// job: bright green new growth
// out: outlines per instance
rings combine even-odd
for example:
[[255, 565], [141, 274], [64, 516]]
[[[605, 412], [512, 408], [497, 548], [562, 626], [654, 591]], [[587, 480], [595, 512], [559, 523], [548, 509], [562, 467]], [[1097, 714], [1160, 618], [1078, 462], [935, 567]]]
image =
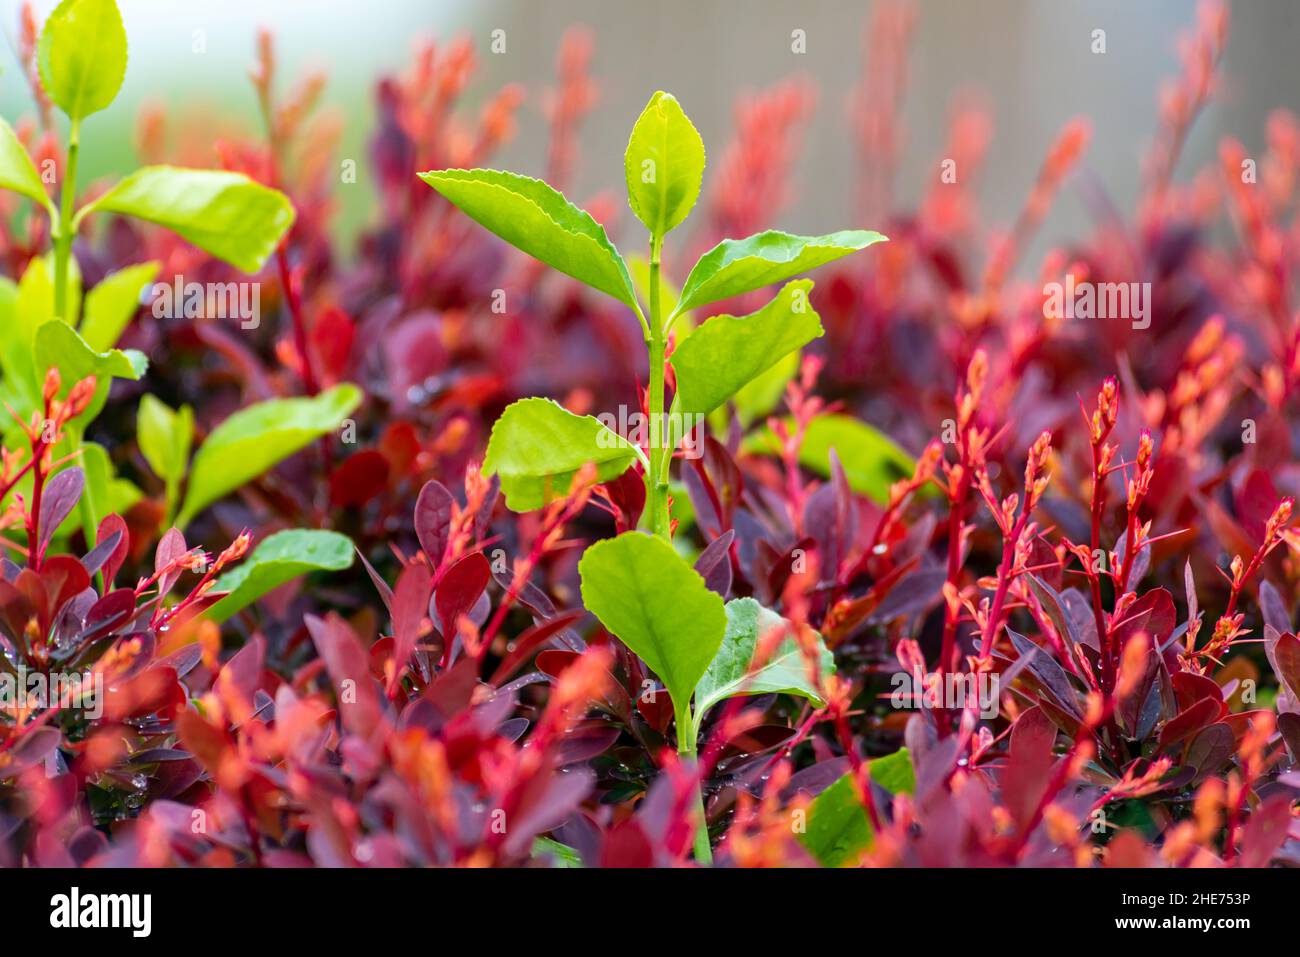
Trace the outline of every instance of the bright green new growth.
[[484, 475], [498, 475], [508, 507], [521, 512], [539, 508], [549, 501], [568, 495], [574, 475], [587, 463], [597, 465], [597, 481], [606, 481], [618, 477], [640, 454], [640, 450], [592, 417], [574, 415], [549, 399], [530, 398], [515, 402], [505, 410], [492, 431], [483, 464]]
[[702, 139], [673, 96], [662, 92], [656, 92], [634, 126], [625, 155], [625, 174], [629, 203], [636, 216], [653, 236], [662, 237], [686, 219], [699, 197], [705, 163], [705, 151]]
[[[814, 238], [769, 231], [738, 241], [726, 240], [704, 255], [690, 271], [679, 298], [666, 307], [661, 269], [664, 238], [685, 220], [699, 197], [705, 163], [704, 143], [674, 96], [657, 91], [633, 126], [623, 161], [630, 208], [649, 233], [649, 254], [644, 268], [637, 264], [635, 285], [626, 261], [593, 218], [541, 181], [496, 170], [436, 170], [418, 174], [421, 179], [482, 226], [526, 253], [630, 307], [642, 327], [649, 364], [647, 400], [651, 433], [646, 454], [590, 416], [576, 416], [546, 399], [525, 399], [510, 406], [494, 426], [483, 473], [499, 475], [509, 508], [532, 510], [568, 493], [575, 475], [587, 463], [596, 464], [595, 482], [610, 482], [638, 460], [645, 468], [647, 535], [632, 531], [588, 548], [579, 565], [584, 604], [664, 681], [674, 706], [680, 752], [694, 757], [701, 720], [710, 706], [731, 695], [776, 691], [805, 697], [822, 707], [817, 687], [834, 664], [821, 642], [816, 668], [811, 669], [793, 638], [784, 640], [766, 662], [753, 661], [766, 626], [783, 624], [779, 617], [748, 599], [726, 605], [670, 544], [669, 481], [673, 454], [685, 436], [664, 426], [681, 415], [705, 415], [735, 400], [751, 419], [767, 410], [798, 367], [798, 350], [824, 332], [808, 300], [811, 280], [790, 282], [758, 311], [743, 317], [720, 315], [697, 326], [683, 317], [702, 306], [780, 283], [885, 239], [878, 233], [852, 229]], [[678, 337], [672, 361], [678, 391], [669, 410], [664, 379], [669, 332]], [[702, 828], [695, 844], [698, 859], [710, 859], [708, 833]]]
[[560, 193], [542, 181], [512, 173], [486, 169], [450, 170], [419, 173], [420, 178], [484, 227], [540, 261], [635, 308], [636, 302], [626, 264], [601, 227], [588, 213], [572, 205]]
[[240, 565], [218, 578], [214, 584], [214, 592], [230, 592], [205, 611], [204, 616], [221, 623], [275, 588], [293, 579], [314, 571], [341, 571], [351, 566], [355, 549], [348, 536], [327, 530], [295, 529], [275, 533], [264, 539]]
[[140, 451], [155, 474], [164, 481], [166, 490], [166, 512], [168, 520], [174, 514], [178, 504], [179, 487], [187, 469], [194, 428], [193, 408], [186, 405], [174, 411], [149, 393], [142, 396], [137, 415], [137, 439]]
[[[34, 258], [17, 287], [6, 280], [0, 283], [0, 397], [25, 419], [38, 408], [46, 369], [57, 366], [62, 376], [62, 396], [87, 374], [97, 376], [95, 401], [69, 428], [58, 457], [83, 453], [88, 482], [80, 511], [87, 539], [93, 541], [96, 522], [112, 505], [130, 497], [99, 448], [82, 442], [84, 428], [102, 408], [113, 377], [138, 379], [146, 369], [143, 355], [113, 348], [139, 305], [141, 293], [157, 275], [156, 262], [129, 266], [103, 280], [84, 297], [71, 245], [85, 218], [95, 212], [115, 213], [162, 225], [212, 255], [248, 273], [260, 270], [291, 226], [295, 215], [287, 197], [236, 172], [149, 167], [135, 171], [95, 200], [75, 208], [81, 122], [112, 104], [122, 86], [127, 64], [127, 38], [116, 0], [62, 0], [46, 21], [37, 46], [38, 72], [43, 89], [68, 118], [67, 161], [57, 206], [50, 197], [32, 161], [8, 122], [0, 120], [0, 186], [33, 200], [51, 221], [52, 255]], [[175, 473], [175, 462], [155, 462], [160, 449], [156, 436], [146, 439], [151, 466]], [[169, 508], [174, 508], [177, 479], [159, 471], [168, 486]]]
[[124, 80], [127, 62], [127, 40], [121, 17], [114, 0], [63, 0], [46, 21], [38, 44], [38, 70], [42, 85], [51, 99], [74, 123], [109, 106], [116, 97]]
[[790, 282], [768, 303], [755, 313], [742, 317], [717, 315], [689, 335], [674, 352], [670, 360], [677, 382], [676, 406], [682, 413], [707, 415], [784, 358], [824, 333], [820, 319], [808, 301], [813, 281], [805, 279]]
[[361, 391], [353, 384], [341, 384], [310, 398], [274, 399], [255, 404], [235, 412], [213, 430], [193, 457], [185, 498], [176, 523], [182, 529], [203, 508], [247, 482], [258, 477], [283, 460], [322, 436], [337, 429], [361, 401]]
[[669, 542], [636, 531], [590, 545], [579, 564], [583, 604], [663, 679], [679, 719], [689, 715], [690, 696], [717, 653], [728, 625], [722, 597], [708, 589], [702, 577], [679, 557]]

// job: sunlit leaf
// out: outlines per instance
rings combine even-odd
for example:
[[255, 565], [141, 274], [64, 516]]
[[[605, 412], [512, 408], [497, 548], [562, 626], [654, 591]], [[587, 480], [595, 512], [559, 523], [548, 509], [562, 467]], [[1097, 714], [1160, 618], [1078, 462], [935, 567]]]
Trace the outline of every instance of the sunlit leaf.
[[521, 512], [539, 508], [555, 498], [568, 494], [574, 474], [589, 462], [596, 465], [597, 481], [607, 481], [620, 475], [636, 458], [636, 449], [622, 437], [591, 416], [577, 416], [548, 399], [530, 398], [512, 403], [493, 426], [483, 464], [484, 475], [498, 474], [508, 507]]
[[552, 267], [635, 308], [636, 302], [626, 264], [599, 224], [589, 214], [568, 202], [563, 195], [542, 181], [508, 172], [486, 169], [448, 169], [419, 173], [420, 178], [478, 223], [517, 248]]
[[694, 689], [719, 649], [728, 624], [722, 598], [707, 588], [704, 580], [666, 541], [635, 531], [596, 543], [587, 549], [579, 564], [583, 604], [656, 673], [667, 688], [679, 716], [685, 712]]
[[15, 191], [36, 201], [53, 216], [54, 208], [43, 182], [30, 157], [8, 122], [0, 117], [0, 188]]
[[678, 345], [670, 360], [676, 375], [677, 386], [676, 401], [681, 412], [688, 414], [707, 414], [774, 365], [823, 333], [820, 318], [808, 301], [813, 282], [807, 279], [790, 282], [763, 308], [747, 316], [720, 315], [708, 319]]
[[799, 236], [771, 230], [740, 240], [725, 240], [703, 255], [692, 269], [683, 287], [677, 310], [682, 312], [788, 279], [887, 239], [875, 231], [848, 230], [818, 237]]
[[75, 121], [106, 108], [115, 99], [124, 79], [127, 62], [127, 39], [120, 13], [114, 0], [63, 0], [45, 22], [38, 44], [38, 69], [42, 85], [52, 101]]
[[93, 420], [105, 404], [113, 377], [137, 380], [147, 371], [148, 362], [145, 356], [137, 350], [122, 350], [114, 349], [98, 352], [90, 347], [72, 327], [57, 319], [52, 319], [39, 326], [36, 331], [34, 347], [37, 370], [57, 368], [61, 376], [61, 396], [65, 397], [73, 386], [85, 377], [94, 375], [96, 382], [95, 392], [90, 405], [75, 421], [83, 423]]
[[85, 295], [84, 312], [79, 330], [83, 338], [92, 348], [103, 351], [114, 346], [140, 306], [144, 289], [154, 281], [159, 268], [158, 262], [148, 262], [125, 267], [105, 277]]
[[164, 480], [169, 515], [176, 508], [179, 485], [186, 472], [193, 435], [194, 418], [192, 408], [186, 404], [174, 411], [149, 393], [142, 396], [137, 415], [137, 441], [141, 452], [156, 475]]
[[[815, 798], [808, 810], [805, 831], [798, 835], [800, 842], [818, 862], [827, 867], [839, 867], [856, 864], [861, 853], [869, 849], [874, 840], [874, 833], [865, 808], [859, 799], [850, 772], [839, 779]], [[873, 781], [892, 793], [912, 794], [916, 788], [910, 757], [905, 747], [893, 754], [872, 760], [867, 771]]]
[[219, 623], [224, 621], [272, 590], [296, 578], [314, 571], [340, 571], [352, 566], [354, 547], [349, 537], [332, 531], [309, 529], [294, 529], [274, 533], [258, 544], [242, 563], [218, 577], [213, 590], [230, 592], [205, 611], [205, 616]]
[[652, 235], [661, 238], [683, 221], [691, 211], [699, 195], [705, 163], [705, 149], [700, 135], [673, 96], [662, 92], [656, 92], [635, 124], [625, 152], [625, 174], [629, 203], [634, 213]]
[[162, 225], [201, 249], [250, 274], [260, 270], [294, 221], [294, 209], [285, 194], [260, 184], [242, 174], [228, 171], [187, 169], [169, 166], [152, 166], [138, 169], [77, 213], [77, 221], [92, 212], [114, 212]]
[[344, 383], [311, 398], [276, 399], [254, 404], [231, 415], [211, 432], [194, 457], [184, 503], [177, 520], [178, 527], [184, 528], [195, 515], [209, 504], [254, 479], [321, 436], [336, 429], [361, 401], [361, 391], [354, 385]]

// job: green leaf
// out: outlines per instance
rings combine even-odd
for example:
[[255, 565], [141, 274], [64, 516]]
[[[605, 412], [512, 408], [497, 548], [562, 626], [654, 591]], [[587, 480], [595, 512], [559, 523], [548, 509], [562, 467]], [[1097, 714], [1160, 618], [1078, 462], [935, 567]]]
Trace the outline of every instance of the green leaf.
[[848, 230], [818, 237], [797, 236], [774, 230], [753, 235], [743, 240], [725, 240], [703, 255], [692, 269], [683, 287], [677, 311], [689, 310], [794, 277], [887, 238], [874, 231]]
[[[692, 692], [718, 651], [728, 624], [722, 598], [707, 588], [704, 579], [664, 540], [634, 531], [589, 546], [579, 564], [582, 600], [586, 608], [659, 676], [666, 686], [679, 716], [686, 714]], [[686, 735], [686, 728], [679, 725], [678, 735]]]
[[[838, 867], [857, 864], [860, 854], [869, 849], [874, 839], [874, 833], [864, 806], [858, 798], [850, 771], [816, 797], [809, 808], [806, 831], [799, 835], [800, 842], [818, 862], [827, 867]], [[913, 793], [915, 786], [910, 757], [904, 747], [891, 755], [871, 761], [868, 769], [871, 779], [893, 793]]]
[[205, 616], [218, 623], [225, 621], [272, 590], [300, 576], [315, 571], [341, 571], [351, 566], [355, 549], [351, 539], [331, 530], [295, 529], [277, 532], [263, 540], [241, 564], [220, 576], [212, 587], [218, 592], [230, 592], [205, 611]]
[[[852, 489], [880, 504], [887, 503], [890, 485], [899, 479], [911, 476], [916, 468], [913, 459], [884, 434], [851, 416], [839, 414], [823, 414], [813, 419], [806, 432], [799, 456], [800, 464], [825, 476], [830, 475], [829, 452], [835, 450]], [[765, 426], [745, 439], [744, 450], [751, 453], [779, 455], [780, 444], [769, 428]]]
[[705, 163], [705, 149], [700, 135], [673, 96], [660, 91], [655, 93], [634, 126], [625, 153], [625, 175], [630, 208], [654, 237], [661, 238], [686, 219], [699, 196]]
[[188, 460], [193, 433], [193, 410], [187, 405], [182, 406], [178, 413], [147, 392], [141, 399], [137, 419], [137, 438], [141, 452], [156, 475], [165, 480], [176, 481], [183, 477]]
[[[50, 256], [38, 256], [30, 260], [17, 287], [6, 280], [0, 282], [0, 368], [4, 372], [6, 399], [24, 419], [38, 408], [45, 369], [37, 370], [35, 351], [36, 329], [54, 316], [53, 266]], [[80, 275], [74, 257], [69, 263], [70, 314], [75, 315], [80, 303]]]
[[55, 210], [39, 174], [30, 157], [8, 122], [0, 117], [0, 187], [22, 194], [36, 201], [53, 217]]
[[113, 102], [123, 82], [127, 63], [127, 40], [122, 20], [114, 0], [63, 0], [45, 22], [38, 44], [38, 68], [42, 85], [51, 99], [75, 122], [104, 109]]
[[580, 868], [584, 866], [580, 855], [575, 849], [549, 838], [539, 837], [534, 840], [531, 854], [532, 860], [549, 861], [552, 868]]
[[587, 463], [596, 463], [598, 482], [608, 481], [621, 475], [637, 457], [637, 448], [593, 417], [575, 415], [548, 399], [533, 397], [511, 403], [493, 426], [483, 464], [483, 474], [498, 474], [508, 507], [519, 513], [540, 508], [550, 501], [568, 494], [574, 475]]
[[869, 769], [871, 779], [892, 794], [914, 794], [916, 785], [915, 776], [908, 749], [904, 747], [898, 751], [872, 760]]
[[572, 205], [561, 193], [539, 180], [508, 172], [486, 169], [448, 169], [419, 173], [419, 177], [475, 221], [520, 250], [562, 272], [634, 308], [638, 309], [627, 266], [603, 229], [588, 213]]
[[[771, 414], [783, 397], [787, 386], [800, 371], [800, 352], [794, 351], [779, 360], [736, 392], [732, 399], [736, 415], [743, 427], [747, 428], [750, 424]], [[725, 434], [726, 426], [725, 416], [718, 431]]]
[[813, 281], [804, 279], [790, 282], [763, 308], [747, 316], [720, 315], [710, 318], [678, 345], [670, 359], [677, 381], [676, 404], [684, 414], [708, 414], [742, 388], [788, 355], [824, 333], [820, 319], [808, 300]]
[[37, 373], [43, 378], [45, 370], [56, 366], [61, 376], [60, 396], [65, 397], [75, 384], [86, 377], [93, 375], [96, 379], [95, 393], [88, 407], [74, 422], [88, 423], [96, 417], [106, 401], [113, 377], [139, 381], [147, 369], [148, 359], [137, 350], [121, 350], [115, 349], [99, 352], [91, 348], [73, 328], [59, 319], [52, 319], [37, 327], [34, 347]]
[[[756, 671], [754, 657], [761, 639], [776, 627], [792, 628], [788, 621], [752, 598], [733, 599], [726, 604], [727, 624], [723, 640], [716, 655], [695, 688], [695, 719], [697, 726], [707, 710], [724, 699], [740, 695], [782, 693], [806, 698], [819, 708], [826, 705], [808, 671], [808, 664], [794, 636], [785, 637], [771, 652], [765, 664]], [[834, 657], [817, 635], [819, 678], [835, 672]]]
[[148, 262], [125, 267], [105, 277], [85, 296], [82, 322], [79, 330], [82, 336], [93, 349], [106, 350], [114, 346], [140, 306], [144, 289], [152, 283], [159, 269], [159, 262]]
[[167, 517], [173, 515], [178, 503], [178, 489], [187, 469], [194, 429], [193, 409], [185, 404], [178, 410], [173, 410], [147, 392], [142, 396], [137, 415], [137, 441], [142, 454], [155, 474], [165, 482], [166, 491]]
[[162, 225], [206, 252], [250, 274], [259, 271], [294, 222], [294, 210], [287, 196], [236, 172], [187, 169], [168, 166], [150, 166], [137, 170], [77, 212], [76, 223], [92, 212], [114, 212]]
[[111, 487], [114, 479], [112, 463], [106, 449], [96, 443], [86, 442], [81, 445], [81, 463], [85, 477], [85, 485], [77, 509], [69, 518], [78, 520], [87, 542], [94, 541], [99, 522], [110, 512]]
[[231, 415], [211, 432], [194, 457], [184, 503], [176, 523], [182, 530], [196, 514], [211, 503], [259, 476], [321, 436], [336, 429], [361, 401], [361, 390], [356, 386], [346, 382], [310, 398], [276, 399], [254, 404]]

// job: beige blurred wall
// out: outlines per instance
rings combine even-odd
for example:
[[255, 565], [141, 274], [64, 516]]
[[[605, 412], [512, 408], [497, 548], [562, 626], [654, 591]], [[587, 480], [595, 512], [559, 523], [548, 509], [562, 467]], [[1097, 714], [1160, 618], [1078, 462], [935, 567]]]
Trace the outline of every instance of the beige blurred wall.
[[[779, 226], [810, 230], [842, 225], [853, 208], [857, 147], [847, 121], [847, 97], [863, 70], [863, 33], [873, 5], [857, 0], [660, 0], [654, 3], [605, 0], [501, 0], [474, 5], [473, 21], [480, 30], [507, 29], [507, 56], [485, 56], [485, 76], [523, 82], [532, 90], [549, 83], [557, 42], [569, 24], [586, 23], [596, 34], [595, 72], [601, 83], [601, 101], [585, 130], [576, 193], [579, 197], [617, 184], [628, 126], [652, 91], [662, 87], [679, 95], [713, 152], [730, 136], [734, 97], [797, 73], [813, 79], [819, 90], [819, 106], [809, 125], [798, 171], [798, 202], [786, 211]], [[982, 93], [994, 116], [993, 140], [981, 178], [982, 207], [988, 219], [1005, 225], [1020, 207], [1053, 134], [1074, 114], [1088, 115], [1095, 129], [1086, 164], [1122, 211], [1131, 209], [1138, 190], [1140, 158], [1152, 138], [1160, 83], [1179, 72], [1176, 37], [1195, 22], [1195, 5], [1187, 0], [920, 0], [903, 117], [908, 135], [898, 186], [904, 197], [915, 198], [938, 170], [952, 99], [964, 92]], [[1262, 145], [1265, 118], [1276, 105], [1300, 111], [1300, 4], [1292, 0], [1235, 2], [1222, 99], [1203, 115], [1189, 143], [1181, 173], [1210, 158], [1220, 136], [1230, 132], [1254, 150]], [[536, 111], [529, 111], [503, 162], [536, 174], [544, 167], [544, 125]], [[1044, 242], [1074, 232], [1088, 216], [1076, 189], [1065, 194], [1046, 225]], [[791, 53], [791, 30], [806, 30], [807, 54]], [[1091, 53], [1092, 30], [1106, 30], [1107, 53]]]

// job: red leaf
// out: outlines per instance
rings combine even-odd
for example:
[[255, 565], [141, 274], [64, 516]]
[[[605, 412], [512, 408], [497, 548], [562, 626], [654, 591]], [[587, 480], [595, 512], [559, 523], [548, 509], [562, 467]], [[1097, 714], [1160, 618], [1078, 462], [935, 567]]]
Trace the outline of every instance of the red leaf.
[[330, 500], [338, 508], [360, 507], [382, 494], [387, 486], [389, 474], [388, 462], [381, 453], [373, 449], [367, 449], [353, 455], [343, 462], [330, 476]]
[[1262, 801], [1251, 814], [1242, 834], [1241, 844], [1242, 850], [1240, 866], [1250, 868], [1260, 868], [1267, 867], [1273, 855], [1286, 840], [1291, 821], [1291, 796], [1287, 794], [1276, 794]]
[[383, 720], [377, 687], [368, 673], [367, 656], [358, 638], [349, 625], [334, 611], [324, 619], [311, 615], [306, 616], [305, 623], [320, 656], [324, 661], [336, 689], [339, 713], [345, 727], [353, 733], [367, 737]]
[[[178, 529], [173, 527], [161, 537], [155, 552], [155, 573], [160, 571], [181, 556], [187, 551], [187, 545], [183, 533]], [[160, 577], [158, 581], [158, 595], [166, 595], [181, 575], [181, 570], [178, 568]]]
[[1280, 677], [1286, 684], [1292, 695], [1300, 700], [1300, 639], [1290, 633], [1281, 635], [1274, 646], [1274, 657]]
[[616, 526], [618, 533], [634, 529], [638, 524], [646, 503], [646, 489], [644, 476], [637, 469], [627, 469], [617, 478], [605, 484], [606, 493], [620, 513], [616, 518]]
[[445, 664], [449, 657], [460, 617], [468, 614], [485, 590], [491, 577], [491, 569], [488, 560], [479, 552], [464, 556], [450, 567], [439, 582], [435, 594], [435, 604], [439, 628], [445, 639], [443, 659]]
[[44, 487], [40, 504], [38, 550], [42, 555], [52, 536], [59, 526], [73, 510], [80, 498], [85, 484], [84, 471], [79, 467], [71, 467], [49, 478]]
[[106, 588], [110, 588], [129, 551], [130, 545], [130, 537], [127, 525], [122, 517], [115, 513], [107, 515], [100, 523], [97, 532], [97, 545], [106, 542], [112, 535], [120, 533], [121, 537], [109, 557], [102, 566], [104, 584]]
[[1054, 761], [1053, 750], [1058, 728], [1039, 707], [1034, 707], [1022, 713], [1013, 726], [1011, 734], [1009, 758], [1001, 782], [1003, 800], [1020, 828], [1027, 827], [1048, 784]]
[[569, 610], [555, 617], [537, 623], [523, 632], [513, 641], [513, 646], [492, 675], [491, 682], [494, 686], [515, 672], [522, 663], [540, 646], [559, 632], [567, 628], [583, 617], [582, 610]]
[[1171, 679], [1176, 701], [1180, 710], [1186, 710], [1200, 700], [1207, 699], [1214, 701], [1221, 707], [1215, 719], [1226, 713], [1228, 709], [1220, 686], [1208, 677], [1187, 672], [1178, 672], [1173, 675]]
[[388, 681], [387, 692], [391, 696], [416, 646], [425, 620], [432, 588], [432, 575], [421, 562], [413, 562], [404, 568], [398, 579], [394, 594], [392, 610], [393, 635], [394, 639], [393, 668]]
[[420, 442], [414, 426], [410, 422], [400, 421], [388, 424], [380, 438], [379, 450], [388, 462], [391, 473], [397, 476], [404, 476], [410, 471], [420, 452]]
[[337, 379], [346, 373], [355, 337], [355, 325], [352, 319], [342, 310], [335, 306], [329, 306], [321, 312], [312, 325], [311, 334], [311, 343], [330, 381]]
[[80, 561], [70, 555], [57, 555], [45, 561], [41, 568], [40, 577], [50, 598], [49, 612], [52, 619], [56, 617], [67, 602], [90, 587], [90, 577]]
[[605, 837], [601, 852], [600, 866], [610, 868], [647, 868], [653, 866], [654, 860], [653, 849], [636, 818], [628, 818], [611, 829]]
[[1186, 739], [1208, 725], [1218, 720], [1220, 716], [1220, 703], [1203, 697], [1168, 721], [1161, 730], [1159, 737], [1159, 746], [1163, 748]]
[[422, 488], [418, 496], [414, 512], [414, 527], [422, 548], [435, 572], [439, 568], [448, 543], [449, 529], [455, 502], [450, 492], [436, 480], [430, 480]]

